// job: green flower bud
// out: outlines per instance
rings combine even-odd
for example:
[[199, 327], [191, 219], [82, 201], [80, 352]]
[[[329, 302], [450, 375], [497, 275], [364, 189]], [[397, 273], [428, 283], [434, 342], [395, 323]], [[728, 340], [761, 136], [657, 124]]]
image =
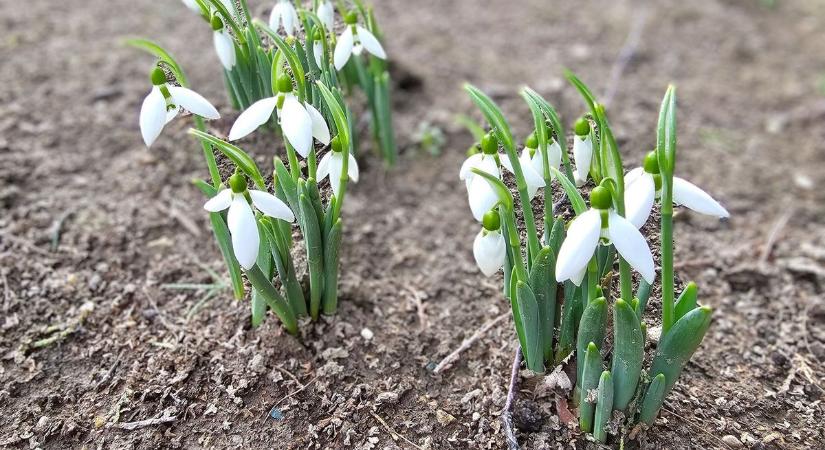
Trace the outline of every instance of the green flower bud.
[[654, 174], [653, 177], [654, 181], [655, 191], [660, 191], [662, 187], [662, 179], [661, 174]]
[[155, 67], [152, 71], [150, 75], [150, 79], [153, 85], [157, 86], [165, 84], [167, 81], [165, 72], [159, 67]]
[[643, 163], [643, 167], [645, 172], [652, 174], [658, 174], [659, 172], [658, 158], [656, 152], [657, 151], [650, 151], [645, 157]]
[[224, 25], [222, 20], [217, 15], [213, 15], [210, 22], [213, 31], [218, 31], [223, 29]]
[[489, 231], [495, 231], [500, 229], [500, 216], [498, 212], [494, 209], [484, 214], [482, 221], [483, 228]]
[[230, 176], [228, 181], [233, 193], [241, 193], [246, 191], [247, 187], [247, 182], [245, 177], [241, 173], [237, 172]]
[[590, 130], [590, 124], [588, 120], [581, 116], [574, 124], [574, 131], [577, 136], [585, 136], [589, 134]]
[[525, 143], [524, 142], [526, 148], [532, 149], [536, 149], [538, 146], [538, 142], [536, 137], [535, 132], [533, 132], [526, 138]]
[[286, 93], [292, 92], [293, 89], [292, 78], [288, 75], [285, 74], [280, 76], [277, 80], [277, 88], [279, 92]]
[[313, 36], [313, 40], [316, 41], [321, 41], [323, 36], [321, 30], [318, 28], [316, 28], [314, 33]]
[[345, 24], [349, 25], [353, 25], [357, 23], [357, 13], [354, 11], [350, 11], [344, 16], [344, 20]]
[[597, 209], [604, 210], [608, 209], [611, 205], [612, 201], [610, 190], [608, 188], [601, 186], [597, 186], [591, 191], [590, 196], [590, 203], [592, 208]]
[[492, 132], [488, 132], [481, 140], [481, 147], [484, 154], [491, 155], [498, 153], [498, 141]]
[[341, 152], [342, 150], [341, 142], [340, 141], [339, 136], [336, 136], [332, 138], [331, 143], [331, 147], [333, 152]]

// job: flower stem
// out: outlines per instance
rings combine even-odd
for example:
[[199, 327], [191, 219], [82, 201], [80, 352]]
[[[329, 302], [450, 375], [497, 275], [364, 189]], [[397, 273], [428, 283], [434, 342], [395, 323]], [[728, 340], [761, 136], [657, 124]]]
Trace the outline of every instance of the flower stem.
[[281, 321], [289, 334], [297, 335], [298, 331], [297, 321], [294, 313], [289, 305], [286, 301], [274, 287], [256, 264], [250, 269], [246, 271], [247, 277], [252, 285], [264, 299], [268, 306], [274, 311]]
[[[220, 175], [217, 166], [215, 157], [211, 147], [209, 144], [202, 140], [201, 139], [201, 144], [208, 169], [213, 186], [216, 188], [220, 185], [221, 181]], [[194, 122], [196, 127], [199, 131], [206, 132], [206, 128], [203, 119], [199, 116], [193, 115]]]
[[663, 176], [661, 217], [661, 246], [662, 290], [662, 328], [663, 336], [672, 327], [674, 320], [674, 281], [673, 258], [673, 207], [671, 183], [665, 183]]

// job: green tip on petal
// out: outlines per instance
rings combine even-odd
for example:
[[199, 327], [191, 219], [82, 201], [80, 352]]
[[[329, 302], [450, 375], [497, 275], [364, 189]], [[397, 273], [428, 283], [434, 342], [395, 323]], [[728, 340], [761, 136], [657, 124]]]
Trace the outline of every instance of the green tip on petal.
[[213, 15], [210, 22], [211, 26], [214, 31], [217, 31], [223, 29], [224, 25], [222, 20], [217, 15]]
[[277, 81], [277, 87], [279, 92], [286, 93], [292, 92], [293, 88], [292, 80], [289, 75], [284, 74], [279, 77]]
[[574, 131], [577, 136], [585, 136], [589, 134], [590, 130], [590, 124], [588, 120], [581, 116], [574, 124]]
[[166, 75], [164, 71], [159, 67], [155, 67], [152, 71], [150, 75], [150, 79], [153, 85], [157, 86], [162, 85], [166, 83]]
[[612, 201], [611, 194], [609, 189], [603, 186], [597, 186], [591, 191], [590, 195], [590, 199], [591, 207], [595, 209], [603, 210], [608, 209], [611, 205]]
[[344, 22], [348, 25], [353, 25], [357, 23], [357, 13], [354, 11], [349, 11], [344, 17]]
[[643, 167], [646, 172], [652, 174], [659, 174], [659, 168], [658, 159], [657, 155], [655, 151], [650, 151], [645, 157], [643, 163]]
[[339, 136], [335, 136], [331, 141], [331, 147], [334, 152], [341, 152], [342, 150], [341, 142], [340, 141]]
[[495, 210], [491, 210], [484, 214], [482, 221], [483, 226], [486, 230], [491, 231], [495, 231], [500, 229], [500, 217], [499, 213]]
[[322, 39], [322, 34], [320, 30], [316, 28], [316, 29], [313, 35], [313, 40], [316, 41], [321, 41]]
[[491, 155], [498, 153], [498, 141], [496, 137], [490, 131], [482, 138], [481, 143], [482, 150], [484, 154]]
[[229, 185], [234, 193], [241, 193], [246, 191], [247, 187], [247, 182], [245, 177], [241, 173], [235, 172], [229, 179]]
[[526, 138], [525, 143], [525, 147], [529, 148], [530, 149], [536, 149], [538, 146], [538, 142], [536, 137], [535, 132], [533, 132]]

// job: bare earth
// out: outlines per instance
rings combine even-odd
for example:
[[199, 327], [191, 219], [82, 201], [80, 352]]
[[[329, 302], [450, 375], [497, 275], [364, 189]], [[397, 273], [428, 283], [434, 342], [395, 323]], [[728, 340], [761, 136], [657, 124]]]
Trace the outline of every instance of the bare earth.
[[[471, 137], [453, 121], [457, 113], [476, 114], [460, 85], [471, 80], [502, 103], [521, 139], [532, 121], [516, 90], [526, 83], [553, 101], [569, 124], [585, 107], [560, 74], [569, 66], [602, 95], [628, 32], [641, 13], [648, 18], [635, 56], [618, 85], [608, 111], [626, 160], [636, 164], [653, 145], [658, 103], [669, 81], [679, 85], [679, 175], [711, 191], [734, 215], [724, 223], [682, 211], [676, 222], [678, 274], [700, 285], [700, 300], [716, 309], [711, 331], [666, 404], [655, 428], [626, 443], [631, 448], [825, 448], [822, 423], [825, 370], [825, 193], [825, 98], [822, 61], [825, 8], [816, 2], [746, 1], [657, 2], [643, 10], [628, 2], [582, 1], [574, 8], [539, 0], [375, 1], [400, 86], [394, 93], [396, 123], [404, 154], [398, 168], [386, 174], [373, 155], [364, 157], [362, 179], [347, 200], [340, 315], [303, 328], [300, 340], [285, 335], [274, 318], [253, 331], [246, 301], [237, 303], [225, 289], [197, 310], [204, 293], [164, 288], [169, 283], [212, 283], [202, 265], [223, 273], [197, 190], [188, 181], [206, 174], [198, 145], [186, 135], [187, 120], [173, 121], [150, 152], [143, 147], [137, 127], [138, 108], [147, 90], [151, 58], [118, 44], [124, 35], [156, 39], [180, 59], [194, 88], [215, 102], [226, 118], [211, 124], [214, 133], [226, 133], [235, 115], [226, 101], [208, 28], [176, 1], [78, 0], [0, 1], [0, 285], [2, 310], [0, 351], [0, 448], [232, 448], [483, 449], [504, 447], [499, 421], [515, 344], [510, 318], [502, 319], [451, 368], [436, 376], [431, 368], [483, 325], [508, 311], [496, 278], [485, 280], [472, 263], [472, 238], [477, 230], [456, 174]], [[524, 372], [516, 415], [520, 442], [525, 449], [588, 448], [585, 437], [559, 423], [554, 398], [535, 389], [539, 380]], [[413, 135], [423, 120], [444, 129], [448, 141], [440, 157], [418, 151]], [[267, 168], [274, 148], [262, 137], [241, 143]], [[271, 2], [251, 1], [257, 14], [264, 17]], [[61, 337], [48, 345], [34, 343], [49, 336]], [[366, 327], [375, 334], [371, 341], [360, 336]]]

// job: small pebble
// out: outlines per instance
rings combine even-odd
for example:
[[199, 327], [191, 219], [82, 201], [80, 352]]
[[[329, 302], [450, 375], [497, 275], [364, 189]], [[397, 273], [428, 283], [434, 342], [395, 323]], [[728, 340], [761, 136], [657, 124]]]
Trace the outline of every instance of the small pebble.
[[370, 340], [374, 337], [374, 333], [368, 328], [363, 328], [360, 333], [362, 337], [366, 340]]
[[726, 435], [722, 437], [722, 441], [726, 444], [733, 448], [741, 448], [744, 446], [743, 445], [740, 440], [736, 437], [732, 435]]

